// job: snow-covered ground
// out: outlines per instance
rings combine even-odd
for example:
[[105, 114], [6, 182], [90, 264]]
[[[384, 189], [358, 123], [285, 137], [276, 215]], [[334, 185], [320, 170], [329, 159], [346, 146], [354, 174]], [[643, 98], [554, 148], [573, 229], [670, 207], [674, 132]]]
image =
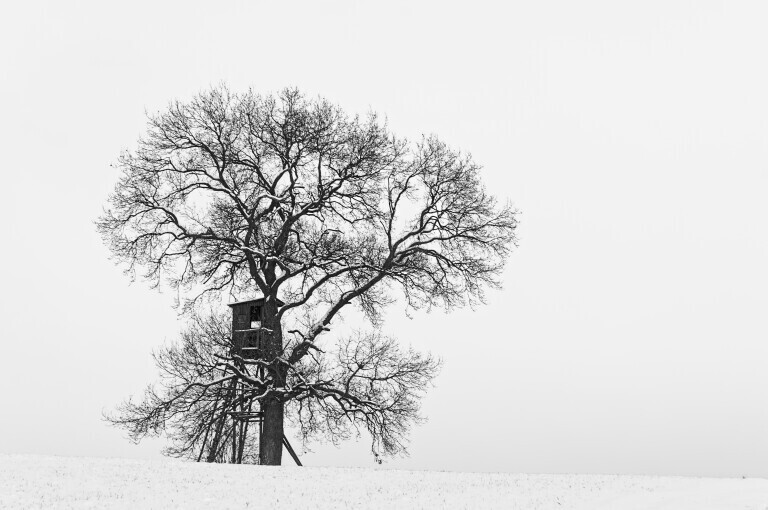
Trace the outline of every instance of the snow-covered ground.
[[708, 510], [768, 510], [768, 480], [585, 475], [538, 475], [487, 473], [470, 473], [323, 468], [286, 466], [279, 468], [200, 464], [168, 460], [164, 461], [57, 457], [22, 455], [0, 455], [0, 509], [35, 508], [49, 509], [82, 508], [107, 509], [224, 509], [265, 508], [315, 509], [372, 508], [401, 509], [424, 508], [583, 509], [637, 510], [641, 509]]

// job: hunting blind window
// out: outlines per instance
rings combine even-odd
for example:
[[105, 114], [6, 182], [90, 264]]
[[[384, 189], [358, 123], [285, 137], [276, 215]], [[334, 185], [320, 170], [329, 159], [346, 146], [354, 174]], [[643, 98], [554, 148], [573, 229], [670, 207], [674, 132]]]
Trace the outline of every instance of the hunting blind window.
[[253, 330], [261, 327], [261, 306], [250, 306], [250, 326]]

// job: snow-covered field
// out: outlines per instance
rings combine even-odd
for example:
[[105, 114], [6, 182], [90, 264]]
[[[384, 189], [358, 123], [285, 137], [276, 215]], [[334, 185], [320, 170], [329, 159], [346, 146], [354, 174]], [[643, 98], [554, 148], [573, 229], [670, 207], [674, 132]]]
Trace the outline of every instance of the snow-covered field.
[[576, 475], [537, 475], [486, 473], [469, 473], [323, 468], [286, 466], [279, 468], [199, 464], [168, 460], [164, 461], [55, 457], [24, 455], [0, 455], [0, 509], [28, 508], [213, 509], [271, 508], [311, 509], [376, 508], [399, 509], [423, 508], [587, 509], [762, 510], [768, 510], [768, 480]]

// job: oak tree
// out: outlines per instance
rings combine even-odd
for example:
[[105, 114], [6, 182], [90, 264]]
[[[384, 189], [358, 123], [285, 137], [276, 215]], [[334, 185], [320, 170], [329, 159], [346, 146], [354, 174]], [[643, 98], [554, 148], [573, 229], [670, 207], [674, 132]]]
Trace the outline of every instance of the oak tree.
[[[204, 304], [259, 295], [264, 298], [262, 327], [267, 339], [257, 359], [246, 359], [231, 349], [217, 353], [205, 382], [192, 378], [175, 386], [181, 395], [168, 406], [191, 395], [222, 393], [233, 380], [247, 397], [237, 405], [258, 403], [264, 417], [258, 456], [262, 464], [280, 464], [286, 406], [307, 436], [323, 431], [334, 436], [361, 424], [374, 436], [374, 452], [388, 454], [402, 450], [408, 426], [418, 419], [418, 388], [433, 377], [438, 364], [431, 357], [401, 351], [395, 342], [375, 332], [333, 336], [340, 314], [354, 305], [378, 328], [384, 308], [399, 297], [410, 308], [449, 308], [481, 302], [486, 288], [497, 287], [504, 262], [515, 241], [516, 211], [508, 204], [500, 204], [482, 186], [479, 167], [470, 156], [452, 149], [433, 135], [413, 142], [394, 136], [375, 114], [351, 117], [327, 100], [310, 98], [291, 88], [266, 97], [252, 92], [234, 93], [221, 85], [149, 117], [147, 130], [135, 148], [119, 157], [120, 177], [97, 226], [112, 252], [132, 276], [137, 270], [154, 285], [171, 285], [184, 297], [184, 310], [192, 314]], [[163, 406], [178, 395], [166, 390], [144, 400], [146, 413], [159, 406], [160, 415], [132, 430], [138, 436], [172, 416], [162, 414]], [[172, 370], [173, 359], [163, 363]]]

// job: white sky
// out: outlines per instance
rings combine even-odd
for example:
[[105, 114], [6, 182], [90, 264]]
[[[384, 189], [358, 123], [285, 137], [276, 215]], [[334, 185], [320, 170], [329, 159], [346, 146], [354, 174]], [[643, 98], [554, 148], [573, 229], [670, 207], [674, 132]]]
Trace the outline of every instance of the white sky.
[[[157, 457], [161, 441], [134, 446], [100, 420], [102, 413], [155, 378], [149, 351], [174, 338], [179, 325], [170, 293], [158, 294], [141, 281], [132, 285], [112, 263], [92, 225], [118, 175], [109, 165], [142, 134], [145, 113], [224, 80], [232, 88], [268, 92], [291, 85], [328, 98], [354, 113], [372, 109], [388, 116], [392, 131], [411, 138], [434, 132], [484, 165], [487, 187], [523, 210], [519, 248], [509, 261], [504, 291], [489, 293], [489, 305], [472, 312], [418, 314], [410, 321], [400, 308], [391, 308], [386, 332], [443, 357], [446, 366], [423, 406], [431, 421], [413, 433], [410, 458], [390, 461], [388, 467], [482, 471], [681, 474], [727, 476], [768, 476], [768, 242], [766, 238], [768, 163], [768, 3], [760, 1], [615, 1], [455, 2], [200, 2], [9, 2], [0, 7], [0, 78], [2, 171], [0, 283], [0, 452]], [[372, 466], [365, 441], [302, 455], [307, 464]]]

